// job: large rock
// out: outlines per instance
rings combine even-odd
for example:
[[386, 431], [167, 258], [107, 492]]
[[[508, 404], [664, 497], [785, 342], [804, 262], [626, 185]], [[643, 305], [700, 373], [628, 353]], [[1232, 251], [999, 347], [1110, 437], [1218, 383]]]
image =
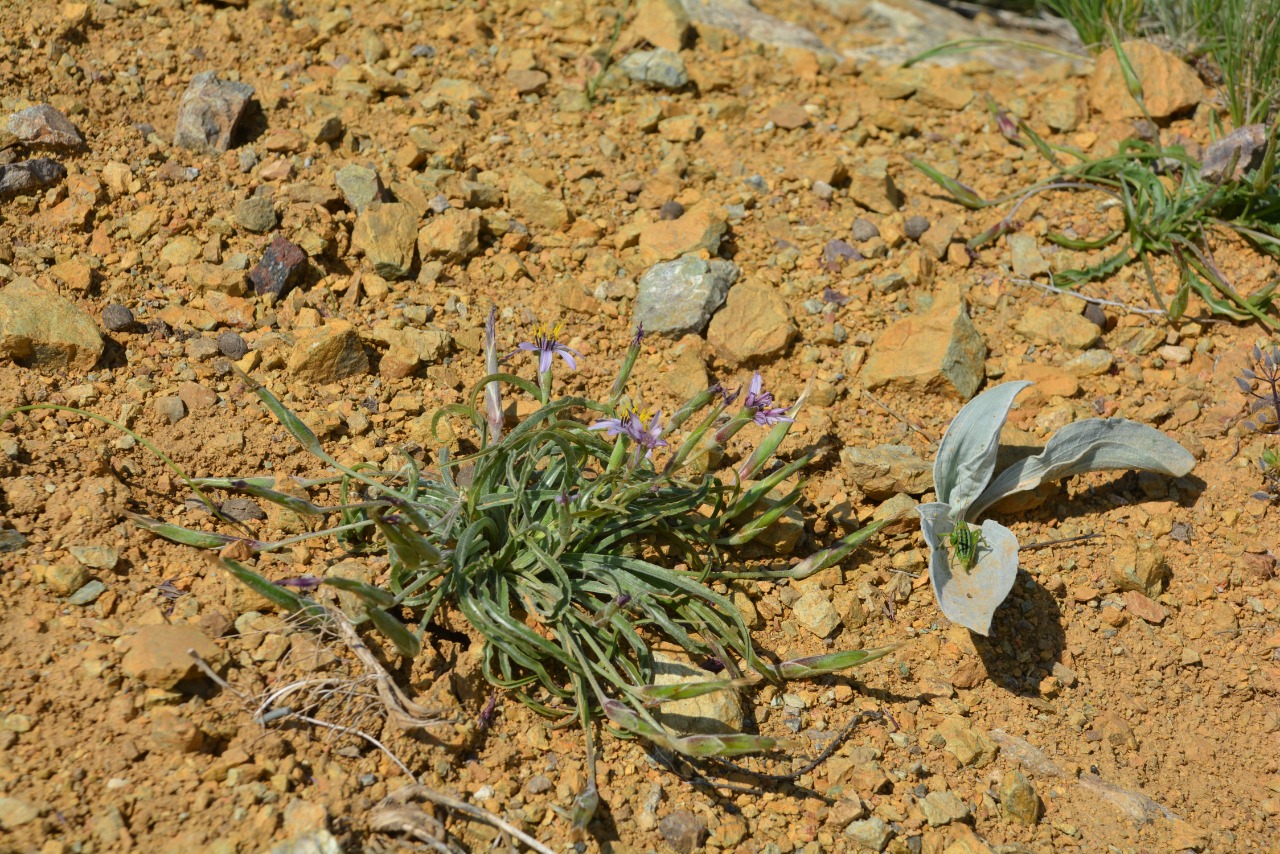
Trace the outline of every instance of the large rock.
[[712, 315], [722, 304], [739, 274], [737, 266], [728, 261], [716, 259], [709, 261], [693, 255], [658, 264], [649, 269], [638, 281], [633, 320], [648, 332], [677, 336], [704, 331]]
[[[1197, 73], [1178, 57], [1149, 42], [1136, 40], [1123, 43], [1121, 47], [1142, 84], [1143, 98], [1147, 113], [1154, 119], [1164, 119], [1194, 108], [1205, 100], [1206, 90]], [[1145, 117], [1142, 109], [1129, 92], [1115, 50], [1108, 49], [1099, 56], [1089, 83], [1089, 95], [1091, 106], [1110, 122]]]
[[463, 262], [479, 250], [480, 214], [473, 210], [450, 209], [432, 218], [418, 233], [418, 251], [422, 259], [435, 258], [447, 263]]
[[932, 488], [932, 465], [921, 458], [909, 446], [888, 444], [872, 447], [850, 446], [841, 451], [840, 458], [845, 467], [850, 480], [870, 498], [880, 500], [902, 493], [920, 495]]
[[91, 370], [103, 353], [103, 340], [92, 318], [68, 300], [36, 285], [32, 278], [17, 278], [0, 292], [0, 353], [21, 364], [43, 370]]
[[788, 308], [781, 295], [766, 281], [752, 279], [737, 285], [730, 291], [724, 307], [712, 318], [707, 335], [708, 342], [714, 347], [718, 357], [732, 363], [749, 364], [780, 355], [787, 348], [797, 331]]
[[509, 180], [507, 189], [508, 207], [515, 216], [526, 225], [553, 232], [562, 230], [571, 220], [568, 210], [558, 193], [546, 187], [529, 175], [518, 171]]
[[79, 130], [60, 112], [47, 104], [40, 104], [17, 112], [10, 116], [7, 123], [8, 130], [26, 145], [75, 149], [84, 146], [85, 140]]
[[415, 247], [418, 234], [418, 218], [415, 209], [406, 202], [389, 203], [373, 202], [358, 217], [352, 236], [352, 248], [362, 252], [377, 274], [389, 280], [397, 280], [407, 277], [413, 264]]
[[253, 86], [244, 83], [219, 80], [214, 71], [205, 71], [193, 77], [180, 102], [174, 140], [175, 146], [203, 151], [224, 152], [230, 148], [232, 138], [255, 90]]
[[358, 213], [363, 212], [373, 201], [386, 201], [386, 192], [378, 174], [374, 169], [356, 164], [350, 164], [335, 172], [335, 183], [343, 195], [349, 207]]
[[312, 330], [298, 337], [287, 363], [287, 369], [297, 379], [317, 385], [330, 383], [352, 376], [367, 373], [369, 369], [368, 357], [354, 328], [348, 323], [341, 321], [332, 321], [323, 327]]
[[680, 89], [690, 81], [683, 58], [677, 53], [668, 49], [658, 48], [653, 50], [636, 51], [623, 58], [618, 64], [619, 69], [634, 81], [665, 89]]
[[932, 308], [921, 314], [908, 317], [889, 326], [874, 343], [862, 372], [863, 385], [869, 389], [890, 385], [930, 393], [945, 392], [965, 400], [973, 396], [985, 377], [986, 345], [969, 317], [966, 305], [956, 288], [940, 290]]
[[[726, 690], [664, 704], [660, 708], [657, 717], [662, 723], [681, 734], [720, 734], [740, 732], [743, 724], [744, 714], [741, 699], [736, 691]], [[704, 681], [720, 678], [691, 664], [685, 659], [655, 650], [654, 655], [654, 685], [667, 685]]]
[[46, 158], [37, 158], [0, 166], [0, 198], [32, 192], [63, 180], [67, 175], [66, 169], [56, 161]]
[[688, 209], [679, 219], [658, 221], [644, 226], [639, 235], [639, 247], [642, 258], [649, 264], [675, 259], [683, 255], [704, 250], [712, 255], [717, 254], [728, 228], [725, 211], [709, 201], [702, 201]]
[[228, 653], [193, 626], [160, 624], [146, 626], [129, 640], [129, 646], [121, 665], [123, 675], [139, 680], [149, 687], [170, 690], [182, 681], [198, 674], [195, 661], [188, 651], [193, 651], [217, 670], [228, 662]]
[[681, 0], [641, 0], [637, 5], [635, 17], [628, 29], [628, 34], [632, 39], [646, 41], [655, 47], [673, 51], [678, 51], [688, 46], [693, 34], [690, 18]]

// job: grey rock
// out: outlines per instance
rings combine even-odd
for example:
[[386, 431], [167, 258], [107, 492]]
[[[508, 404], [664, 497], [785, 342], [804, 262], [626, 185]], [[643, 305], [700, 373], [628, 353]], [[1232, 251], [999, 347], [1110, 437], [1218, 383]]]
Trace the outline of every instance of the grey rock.
[[73, 149], [83, 147], [85, 143], [83, 135], [62, 113], [47, 104], [41, 104], [16, 112], [10, 116], [7, 124], [8, 130], [26, 145]]
[[853, 239], [858, 242], [864, 242], [880, 236], [880, 232], [874, 224], [863, 218], [859, 218], [854, 221], [851, 231]]
[[851, 822], [845, 829], [844, 834], [859, 845], [876, 852], [883, 851], [893, 834], [891, 829], [880, 817], [873, 817], [868, 819]]
[[135, 319], [131, 311], [125, 306], [116, 303], [112, 303], [105, 307], [102, 313], [103, 326], [110, 332], [123, 332], [134, 326]]
[[907, 218], [903, 224], [903, 233], [910, 239], [914, 241], [918, 241], [930, 227], [930, 222], [925, 216], [915, 215]]
[[0, 354], [22, 364], [45, 370], [92, 369], [103, 352], [103, 341], [92, 319], [74, 304], [59, 295], [40, 288], [31, 278], [17, 278], [0, 292]]
[[[1210, 182], [1217, 182], [1244, 177], [1245, 173], [1260, 166], [1266, 149], [1268, 127], [1262, 123], [1240, 127], [1221, 139], [1207, 146], [1204, 152], [1200, 174], [1201, 178]], [[1234, 160], [1235, 166], [1230, 176], [1226, 173]]]
[[966, 819], [970, 814], [968, 806], [956, 795], [950, 791], [940, 791], [931, 793], [920, 801], [920, 807], [931, 827], [937, 827]]
[[676, 810], [661, 820], [658, 825], [658, 830], [664, 841], [679, 854], [689, 854], [701, 846], [707, 835], [707, 829], [701, 820], [688, 810]]
[[636, 51], [623, 58], [618, 64], [619, 69], [625, 73], [631, 80], [666, 89], [679, 89], [688, 84], [689, 78], [683, 58], [676, 52], [661, 48], [651, 50]]
[[65, 179], [67, 174], [65, 168], [55, 161], [45, 158], [38, 158], [0, 166], [0, 198], [33, 192]]
[[214, 71], [205, 71], [193, 77], [180, 102], [173, 144], [179, 147], [203, 151], [222, 152], [229, 150], [233, 136], [249, 102], [255, 91], [253, 86], [243, 83], [220, 80]]
[[84, 566], [96, 569], [113, 570], [119, 562], [119, 553], [117, 549], [107, 546], [71, 546], [69, 550], [73, 558], [79, 563]]
[[1013, 272], [1017, 275], [1023, 277], [1031, 277], [1049, 272], [1049, 265], [1041, 253], [1035, 238], [1027, 234], [1012, 234], [1007, 238], [1011, 251], [1011, 261]]
[[216, 344], [219, 351], [228, 358], [236, 362], [248, 354], [248, 346], [242, 337], [234, 331], [226, 330], [218, 335]]
[[99, 596], [107, 590], [106, 585], [100, 581], [95, 579], [88, 582], [68, 598], [68, 603], [75, 606], [86, 606], [96, 601]]
[[[741, 699], [736, 691], [726, 690], [663, 704], [655, 716], [665, 725], [681, 734], [723, 734], [741, 731], [744, 715]], [[654, 685], [666, 685], [704, 681], [715, 677], [681, 658], [654, 651]]]
[[344, 167], [335, 173], [335, 182], [350, 207], [358, 213], [362, 212], [373, 202], [386, 200], [386, 191], [376, 171], [367, 167], [353, 164]]
[[234, 214], [237, 223], [243, 228], [254, 233], [264, 233], [276, 227], [279, 222], [271, 200], [265, 197], [256, 196], [242, 201], [236, 206]]
[[633, 319], [648, 332], [677, 336], [689, 333], [699, 334], [704, 331], [712, 315], [724, 302], [730, 288], [738, 278], [738, 268], [731, 262], [717, 259], [709, 261], [691, 255], [672, 261], [658, 264], [649, 269], [638, 282]]
[[885, 499], [899, 493], [919, 496], [933, 487], [931, 464], [920, 458], [909, 446], [887, 444], [869, 448], [856, 446], [847, 447], [841, 451], [840, 457], [850, 480], [870, 498], [878, 500]]
[[678, 219], [685, 213], [685, 207], [675, 200], [669, 200], [661, 205], [659, 212], [659, 216], [661, 220], [673, 220]]
[[153, 402], [153, 409], [170, 424], [178, 423], [186, 414], [186, 407], [180, 397], [174, 396], [157, 397]]
[[[814, 53], [822, 57], [832, 57], [837, 56], [818, 36], [808, 29], [760, 11], [755, 5], [744, 0], [685, 0], [684, 5], [693, 23], [733, 32], [740, 38], [758, 42], [783, 50], [795, 48]], [[862, 10], [858, 17], [842, 17], [842, 20], [859, 20], [867, 14]]]

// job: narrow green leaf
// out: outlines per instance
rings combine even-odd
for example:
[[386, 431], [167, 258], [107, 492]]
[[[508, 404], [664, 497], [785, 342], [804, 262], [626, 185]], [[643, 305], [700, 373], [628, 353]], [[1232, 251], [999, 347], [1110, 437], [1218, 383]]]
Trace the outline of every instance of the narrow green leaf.
[[847, 650], [785, 661], [776, 666], [775, 674], [783, 680], [803, 679], [850, 669], [881, 658], [898, 649], [899, 645], [885, 647], [868, 650]]
[[697, 697], [712, 693], [754, 685], [754, 680], [743, 678], [740, 679], [714, 680], [663, 685], [648, 685], [642, 686], [636, 690], [645, 705], [650, 706]]
[[262, 576], [234, 560], [221, 558], [213, 558], [214, 562], [229, 572], [241, 582], [264, 598], [292, 613], [304, 610], [323, 610], [320, 606], [308, 601], [292, 591], [274, 584]]
[[949, 193], [962, 205], [970, 209], [976, 210], [984, 208], [992, 204], [978, 195], [973, 189], [946, 175], [923, 161], [916, 159], [911, 159], [911, 164]]
[[197, 531], [149, 518], [126, 510], [125, 515], [140, 528], [176, 543], [204, 549], [220, 548], [234, 542], [243, 540], [255, 548], [261, 546], [261, 542], [214, 532]]
[[684, 755], [696, 757], [726, 757], [762, 753], [777, 749], [798, 749], [803, 746], [799, 740], [735, 733], [720, 735], [696, 735], [679, 738], [670, 739], [669, 747]]
[[410, 660], [416, 658], [421, 649], [421, 641], [400, 620], [381, 608], [371, 608], [367, 611], [371, 621], [377, 629], [391, 641], [402, 655]]
[[371, 605], [381, 608], [391, 607], [395, 602], [395, 597], [386, 590], [352, 579], [336, 576], [330, 576], [323, 579], [326, 585], [358, 595]]

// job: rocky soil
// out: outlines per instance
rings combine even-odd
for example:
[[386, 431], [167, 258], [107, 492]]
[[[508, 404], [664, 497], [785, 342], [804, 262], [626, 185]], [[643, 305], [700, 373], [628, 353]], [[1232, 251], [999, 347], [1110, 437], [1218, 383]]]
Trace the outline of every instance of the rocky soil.
[[[637, 372], [648, 406], [667, 409], [715, 380], [736, 386], [758, 369], [781, 402], [811, 391], [789, 447], [817, 451], [802, 510], [776, 545], [788, 561], [930, 492], [933, 444], [965, 399], [996, 380], [1031, 379], [1003, 439], [1025, 448], [1076, 418], [1118, 414], [1167, 430], [1198, 457], [1194, 474], [1178, 481], [1130, 474], [1086, 476], [1005, 507], [1000, 516], [1027, 546], [1091, 533], [1093, 539], [1024, 550], [1020, 579], [987, 640], [944, 621], [930, 592], [918, 527], [902, 524], [839, 567], [801, 583], [745, 584], [732, 591], [763, 649], [782, 657], [901, 642], [899, 651], [851, 675], [755, 692], [723, 707], [685, 710], [805, 738], [812, 757], [861, 712], [871, 713], [823, 765], [760, 793], [707, 790], [667, 770], [638, 743], [605, 737], [600, 812], [584, 840], [560, 816], [583, 785], [582, 739], [488, 689], [465, 621], [446, 612], [412, 666], [373, 642], [407, 694], [452, 722], [412, 732], [387, 722], [365, 672], [342, 644], [298, 628], [189, 549], [141, 532], [129, 513], [223, 531], [158, 457], [117, 428], [60, 410], [15, 415], [0, 435], [0, 849], [44, 852], [409, 850], [405, 829], [432, 825], [388, 822], [378, 804], [409, 781], [397, 763], [362, 739], [298, 721], [255, 722], [262, 697], [299, 679], [331, 679], [349, 692], [315, 700], [314, 717], [370, 732], [425, 785], [495, 813], [555, 850], [979, 852], [1257, 850], [1280, 838], [1280, 611], [1275, 508], [1255, 497], [1260, 439], [1239, 429], [1246, 401], [1232, 381], [1264, 331], [1198, 315], [1172, 327], [1152, 308], [1144, 274], [1131, 268], [1086, 291], [1093, 303], [1036, 287], [1083, 258], [1040, 239], [1049, 230], [1097, 237], [1116, 225], [1118, 210], [1087, 194], [1035, 197], [1019, 210], [1020, 230], [974, 253], [964, 245], [1005, 213], [961, 209], [908, 164], [919, 156], [990, 198], [1051, 174], [1038, 153], [1001, 135], [987, 97], [1052, 139], [1100, 155], [1141, 131], [1113, 60], [1070, 62], [1006, 50], [902, 70], [901, 46], [983, 27], [919, 3], [690, 1], [643, 0], [630, 8], [607, 64], [621, 3], [103, 0], [0, 5], [0, 402], [76, 406], [132, 427], [192, 475], [275, 475], [279, 489], [324, 472], [263, 411], [233, 365], [275, 390], [346, 463], [435, 454], [429, 415], [480, 378], [483, 318], [495, 304], [504, 347], [557, 320], [582, 363], [556, 377], [566, 391], [604, 393], [637, 321], [650, 331]], [[1139, 48], [1149, 103], [1165, 141], [1210, 144], [1214, 94], [1187, 65], [1155, 48]], [[249, 562], [273, 580], [334, 571], [377, 580], [386, 560], [352, 558], [318, 540]], [[240, 497], [222, 506], [266, 540], [305, 532], [311, 520]], [[1243, 246], [1224, 244], [1217, 261], [1245, 292], [1277, 275]], [[435, 808], [461, 845], [485, 851], [498, 831]], [[805, 765], [805, 755], [747, 761], [774, 774]], [[1172, 269], [1156, 265], [1158, 287], [1173, 292]]]

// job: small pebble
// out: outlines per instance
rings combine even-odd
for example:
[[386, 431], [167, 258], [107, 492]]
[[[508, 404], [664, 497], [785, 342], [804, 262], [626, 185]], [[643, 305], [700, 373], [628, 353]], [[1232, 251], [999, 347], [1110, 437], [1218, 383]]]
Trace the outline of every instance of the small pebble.
[[852, 236], [855, 241], [860, 242], [865, 242], [880, 236], [880, 232], [874, 224], [867, 220], [862, 218], [857, 218], [852, 225]]
[[830, 201], [834, 195], [834, 188], [828, 183], [824, 181], [817, 181], [812, 186], [812, 190], [817, 197], [824, 201]]
[[229, 359], [237, 361], [243, 358], [248, 352], [248, 346], [242, 337], [234, 331], [226, 330], [219, 334], [217, 340], [218, 350]]
[[1088, 303], [1085, 308], [1083, 315], [1086, 319], [1103, 329], [1106, 329], [1107, 318], [1102, 306], [1095, 303]]
[[929, 228], [930, 224], [929, 220], [925, 217], [917, 215], [906, 219], [903, 225], [903, 233], [910, 239], [917, 242]]
[[659, 212], [660, 220], [675, 220], [683, 216], [685, 209], [678, 201], [670, 200], [662, 204]]
[[106, 586], [102, 581], [94, 579], [90, 581], [70, 596], [68, 599], [69, 604], [76, 606], [86, 606], [96, 601], [101, 594], [107, 590]]
[[135, 319], [130, 309], [123, 305], [112, 303], [105, 307], [102, 313], [102, 321], [105, 328], [111, 332], [122, 332], [127, 330], [135, 324]]

